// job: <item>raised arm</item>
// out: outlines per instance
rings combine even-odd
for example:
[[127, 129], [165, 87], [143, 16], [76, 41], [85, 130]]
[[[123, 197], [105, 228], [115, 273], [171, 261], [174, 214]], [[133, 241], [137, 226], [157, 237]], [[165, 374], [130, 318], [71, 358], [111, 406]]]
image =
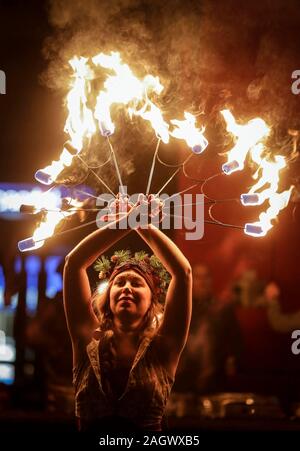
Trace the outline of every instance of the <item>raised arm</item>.
[[192, 308], [192, 272], [189, 262], [174, 242], [161, 231], [150, 223], [146, 229], [137, 229], [137, 232], [152, 250], [155, 255], [159, 258], [172, 277], [167, 293], [165, 309], [163, 319], [158, 333], [161, 349], [164, 350], [164, 358], [168, 359], [170, 371], [174, 374], [176, 369], [181, 352], [186, 342], [190, 323]]
[[64, 304], [69, 332], [73, 343], [73, 348], [80, 341], [89, 342], [91, 338], [93, 330], [97, 327], [98, 323], [96, 316], [93, 311], [91, 303], [91, 291], [87, 273], [87, 269], [96, 259], [99, 255], [103, 253], [119, 240], [130, 232], [130, 229], [120, 230], [114, 227], [122, 221], [126, 221], [128, 214], [125, 214], [114, 222], [108, 224], [92, 233], [81, 241], [67, 256], [64, 271]]

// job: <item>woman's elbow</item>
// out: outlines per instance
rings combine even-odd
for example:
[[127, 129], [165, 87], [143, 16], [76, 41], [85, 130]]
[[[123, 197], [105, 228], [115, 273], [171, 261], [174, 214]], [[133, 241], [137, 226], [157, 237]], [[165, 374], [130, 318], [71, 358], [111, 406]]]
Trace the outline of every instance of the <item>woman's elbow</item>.
[[184, 268], [184, 273], [187, 278], [192, 278], [192, 269], [190, 264], [188, 263], [187, 263]]
[[189, 263], [185, 269], [185, 275], [187, 279], [191, 282], [192, 282], [192, 269]]
[[72, 252], [71, 252], [65, 256], [65, 260], [64, 267], [65, 268], [69, 266], [70, 266], [72, 259]]
[[64, 269], [65, 271], [80, 267], [80, 262], [78, 262], [78, 258], [76, 258], [76, 255], [75, 255], [72, 250], [65, 258], [65, 262]]
[[183, 278], [188, 281], [192, 280], [192, 269], [188, 261], [186, 264], [181, 266], [176, 274], [173, 274], [177, 277]]

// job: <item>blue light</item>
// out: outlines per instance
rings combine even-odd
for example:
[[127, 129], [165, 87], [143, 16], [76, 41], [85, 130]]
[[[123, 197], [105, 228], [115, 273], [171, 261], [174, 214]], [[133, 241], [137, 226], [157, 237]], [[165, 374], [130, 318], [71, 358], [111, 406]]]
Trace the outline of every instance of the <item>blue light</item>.
[[4, 307], [4, 296], [5, 282], [3, 270], [2, 266], [0, 264], [0, 309]]
[[40, 258], [34, 255], [31, 255], [25, 259], [25, 268], [27, 275], [27, 286], [26, 299], [26, 303], [28, 310], [36, 310], [38, 299], [38, 274], [41, 268], [41, 263]]
[[62, 281], [62, 276], [58, 271], [57, 273], [57, 269], [62, 260], [62, 256], [51, 256], [46, 259], [45, 266], [45, 270], [47, 274], [47, 279], [46, 296], [50, 298], [54, 298], [58, 292], [62, 291], [63, 284]]
[[[32, 184], [4, 183], [0, 183], [0, 216], [5, 219], [16, 220], [24, 218], [24, 214], [20, 214], [20, 209], [23, 204], [31, 205], [35, 204], [36, 200], [41, 198], [49, 191], [49, 187], [43, 187]], [[57, 206], [59, 209], [63, 197], [74, 197], [80, 201], [83, 201], [89, 197], [89, 193], [93, 195], [94, 191], [90, 188], [84, 185], [80, 185], [75, 188], [71, 187], [56, 187], [51, 190], [51, 199], [56, 198], [57, 200]]]
[[[36, 310], [38, 299], [38, 280], [42, 265], [41, 258], [36, 255], [29, 255], [24, 262], [24, 266], [26, 273], [26, 284], [27, 288], [26, 295], [26, 303], [28, 311], [32, 313]], [[46, 285], [46, 291], [45, 295], [49, 298], [54, 298], [58, 292], [62, 291], [63, 284], [62, 279], [62, 274], [57, 270], [63, 260], [62, 256], [55, 255], [47, 257], [45, 261]], [[2, 266], [0, 264], [0, 310], [4, 308], [4, 298], [5, 280]], [[17, 257], [14, 264], [14, 269], [16, 273], [20, 273], [22, 265], [21, 258]], [[12, 297], [10, 305], [8, 310], [15, 310], [17, 304], [18, 294], [17, 294]]]
[[1, 363], [0, 366], [0, 382], [1, 382], [7, 385], [12, 385], [14, 381], [15, 377], [15, 369], [13, 364]]
[[16, 273], [20, 273], [21, 271], [22, 264], [21, 263], [21, 258], [19, 257], [17, 257], [15, 261], [14, 268], [14, 269]]

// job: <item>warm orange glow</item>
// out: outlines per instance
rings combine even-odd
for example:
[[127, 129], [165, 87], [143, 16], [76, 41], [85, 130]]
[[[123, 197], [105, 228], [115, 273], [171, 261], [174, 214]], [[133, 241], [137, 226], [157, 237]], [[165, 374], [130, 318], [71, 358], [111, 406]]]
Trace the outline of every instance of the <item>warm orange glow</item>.
[[[269, 230], [273, 227], [272, 220], [276, 218], [279, 212], [287, 206], [290, 198], [291, 193], [293, 189], [293, 185], [289, 189], [281, 193], [275, 193], [270, 197], [269, 202], [270, 206], [267, 210], [259, 215], [259, 221], [250, 224], [246, 224], [245, 229], [245, 233], [254, 236], [259, 236], [261, 237], [266, 235]], [[258, 229], [253, 234], [252, 230], [252, 226]]]
[[59, 160], [52, 161], [52, 163], [43, 169], [39, 170], [36, 174], [36, 178], [42, 183], [49, 184], [53, 183], [64, 167], [71, 165], [74, 154], [79, 153], [83, 147], [85, 137], [90, 137], [96, 132], [96, 128], [93, 116], [93, 112], [87, 106], [87, 96], [90, 90], [90, 81], [93, 77], [93, 73], [87, 64], [87, 58], [75, 57], [69, 62], [74, 72], [70, 90], [66, 99], [67, 106], [69, 113], [65, 124], [64, 131], [69, 134], [70, 138], [69, 143], [72, 147], [73, 152], [71, 153], [64, 147], [62, 151]]
[[258, 168], [252, 177], [257, 181], [250, 189], [247, 194], [242, 194], [241, 200], [244, 205], [262, 205], [267, 199], [269, 203], [269, 206], [266, 211], [261, 213], [257, 222], [250, 224], [246, 224], [245, 232], [250, 235], [257, 236], [265, 236], [268, 231], [272, 228], [272, 220], [276, 218], [280, 211], [287, 206], [293, 186], [288, 190], [281, 193], [277, 193], [280, 179], [280, 171], [287, 166], [284, 156], [280, 155], [275, 155], [272, 159], [269, 156], [261, 157], [265, 147], [260, 143], [252, 148], [251, 153], [252, 161], [258, 165]]
[[[120, 54], [116, 52], [112, 52], [109, 56], [101, 53], [92, 58], [94, 65], [109, 69], [116, 73], [108, 77], [104, 83], [105, 90], [100, 92], [97, 98], [95, 116], [99, 123], [99, 127], [101, 132], [104, 136], [108, 136], [114, 132], [115, 126], [111, 118], [110, 109], [112, 104], [122, 104], [128, 106], [128, 112], [132, 115], [140, 115], [150, 122], [158, 136], [167, 143], [167, 138], [166, 125], [163, 120], [160, 110], [148, 100], [148, 96], [152, 91], [159, 95], [163, 89], [158, 77], [154, 77], [148, 74], [143, 80], [139, 80], [132, 72], [128, 65], [121, 62]], [[143, 108], [137, 109], [137, 105], [141, 103]]]
[[[254, 179], [258, 179], [257, 183], [254, 184], [249, 191], [248, 195], [249, 194], [257, 193], [259, 200], [258, 204], [262, 204], [265, 200], [270, 198], [273, 194], [277, 192], [280, 178], [279, 175], [280, 170], [286, 166], [285, 158], [280, 155], [276, 155], [274, 158], [275, 161], [270, 161], [266, 158], [257, 158], [256, 161], [259, 165], [259, 167], [253, 176]], [[258, 191], [266, 185], [270, 185], [262, 191]]]
[[232, 149], [227, 154], [227, 163], [224, 164], [222, 168], [225, 173], [229, 174], [235, 171], [243, 169], [246, 156], [253, 146], [254, 146], [265, 137], [269, 134], [269, 128], [261, 118], [257, 118], [250, 120], [247, 124], [243, 125], [237, 124], [235, 118], [229, 110], [222, 110], [221, 112], [226, 122], [227, 131], [236, 136], [236, 143]]
[[152, 103], [152, 102], [148, 100], [144, 107], [140, 110], [133, 113], [140, 116], [144, 119], [147, 120], [151, 123], [152, 127], [155, 131], [157, 137], [161, 139], [165, 143], [169, 143], [169, 132], [168, 130], [169, 126], [164, 120], [161, 112], [159, 108]]
[[[83, 204], [74, 199], [67, 199], [69, 207], [71, 207], [70, 211], [66, 210], [67, 211], [47, 211], [45, 217], [34, 232], [32, 237], [35, 242], [39, 242], [39, 248], [44, 244], [44, 240], [52, 236], [54, 232], [57, 225], [63, 220], [67, 217], [76, 213], [76, 208], [78, 208]], [[49, 205], [48, 208], [50, 210]]]
[[187, 145], [196, 153], [201, 153], [207, 147], [208, 143], [206, 139], [203, 134], [205, 129], [203, 127], [201, 130], [196, 127], [196, 118], [191, 114], [187, 112], [184, 112], [185, 120], [179, 121], [181, 120], [171, 120], [171, 123], [177, 127], [171, 132], [170, 131], [170, 135], [178, 139], [182, 139], [186, 141]]
[[84, 137], [91, 137], [96, 132], [96, 128], [93, 116], [93, 112], [87, 106], [87, 97], [91, 89], [90, 82], [94, 77], [93, 73], [87, 63], [87, 58], [79, 57], [81, 58], [75, 57], [69, 62], [74, 72], [73, 76], [74, 80], [71, 84], [71, 89], [67, 96], [67, 105], [69, 113], [64, 130], [70, 135], [71, 144], [78, 152], [82, 150]]

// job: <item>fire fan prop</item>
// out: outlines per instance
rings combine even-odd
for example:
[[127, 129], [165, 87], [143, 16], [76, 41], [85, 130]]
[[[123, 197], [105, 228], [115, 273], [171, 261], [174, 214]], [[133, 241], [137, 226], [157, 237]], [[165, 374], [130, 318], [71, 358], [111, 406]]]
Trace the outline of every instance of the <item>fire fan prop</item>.
[[[184, 140], [191, 151], [183, 163], [179, 164], [171, 176], [155, 194], [159, 195], [181, 169], [184, 172], [185, 165], [194, 154], [199, 155], [208, 147], [208, 142], [204, 135], [204, 127], [197, 127], [195, 116], [188, 112], [184, 112], [179, 119], [174, 119], [168, 122], [164, 119], [162, 110], [150, 99], [161, 94], [163, 87], [158, 77], [147, 75], [141, 80], [135, 76], [128, 65], [123, 63], [119, 53], [113, 52], [109, 54], [99, 54], [90, 59], [76, 56], [69, 62], [73, 72], [69, 93], [66, 98], [68, 113], [64, 129], [68, 137], [58, 159], [35, 173], [36, 180], [45, 185], [51, 185], [50, 189], [44, 193], [44, 201], [28, 206], [23, 206], [22, 211], [39, 214], [39, 224], [31, 237], [18, 242], [19, 251], [27, 251], [40, 248], [48, 238], [55, 233], [57, 225], [78, 211], [85, 210], [83, 203], [76, 198], [63, 198], [61, 208], [49, 208], [49, 194], [53, 188], [60, 184], [59, 177], [65, 168], [80, 161], [112, 195], [117, 196], [103, 179], [86, 163], [81, 154], [93, 136], [100, 134], [103, 140], [107, 142], [110, 158], [105, 164], [111, 161], [115, 169], [121, 193], [124, 194], [124, 187], [119, 168], [117, 156], [110, 138], [114, 134], [116, 127], [112, 113], [112, 106], [116, 104], [124, 107], [131, 118], [135, 116], [147, 121], [155, 133], [157, 141], [145, 193], [149, 195], [160, 143], [168, 144], [171, 139]], [[231, 226], [241, 228], [247, 234], [256, 237], [265, 236], [272, 227], [273, 221], [281, 210], [287, 206], [293, 186], [282, 192], [278, 192], [280, 172], [286, 165], [285, 157], [281, 155], [270, 156], [264, 142], [271, 130], [262, 118], [255, 118], [244, 124], [237, 123], [230, 110], [223, 110], [221, 113], [225, 121], [227, 132], [231, 133], [235, 143], [233, 148], [227, 152], [227, 161], [223, 164], [219, 174], [228, 176], [234, 172], [244, 170], [246, 157], [258, 168], [253, 176], [256, 182], [247, 193], [241, 194], [241, 203], [246, 207], [268, 203], [268, 208], [259, 215], [258, 221], [240, 226]], [[95, 95], [91, 84], [100, 71], [110, 73], [105, 80], [102, 89]], [[209, 223], [222, 224], [219, 220], [208, 221]]]

